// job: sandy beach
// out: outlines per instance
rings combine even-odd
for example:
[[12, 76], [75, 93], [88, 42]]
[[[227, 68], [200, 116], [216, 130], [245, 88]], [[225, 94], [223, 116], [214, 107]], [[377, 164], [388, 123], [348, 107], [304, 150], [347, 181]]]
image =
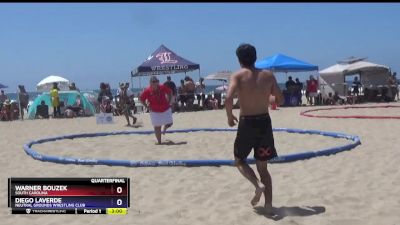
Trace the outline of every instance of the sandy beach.
[[[256, 225], [260, 224], [355, 225], [400, 225], [400, 173], [399, 168], [400, 120], [390, 119], [330, 119], [302, 117], [299, 112], [317, 107], [295, 107], [291, 108], [279, 108], [270, 112], [274, 128], [288, 128], [309, 129], [338, 132], [359, 136], [362, 144], [354, 149], [334, 155], [289, 163], [268, 165], [273, 181], [273, 204], [278, 215], [275, 220], [267, 218], [259, 212], [264, 202], [263, 198], [255, 209], [249, 204], [254, 191], [250, 183], [233, 167], [170, 167], [138, 168], [99, 166], [65, 165], [38, 161], [25, 154], [22, 146], [29, 141], [59, 135], [110, 131], [137, 130], [152, 130], [149, 114], [138, 114], [138, 121], [144, 126], [137, 128], [125, 127], [125, 118], [115, 117], [115, 124], [107, 125], [97, 125], [94, 117], [71, 119], [31, 120], [7, 122], [0, 122], [0, 149], [1, 181], [0, 185], [2, 208], [0, 212], [0, 224], [39, 224], [43, 225], [64, 224], [76, 225], [85, 224], [154, 224], [161, 225], [180, 224], [185, 225], [216, 224], [220, 225], [247, 224]], [[129, 177], [131, 181], [131, 206], [126, 215], [12, 215], [7, 205], [7, 181], [8, 177]], [[179, 144], [156, 146], [154, 135], [123, 135], [59, 141], [32, 146], [36, 150], [44, 154], [88, 158], [145, 160], [178, 159], [233, 159], [232, 151], [235, 132], [197, 132], [180, 134], [167, 134], [164, 138]], [[275, 133], [275, 144], [279, 155], [322, 149], [350, 143], [346, 140], [313, 135], [281, 133]], [[174, 114], [174, 125], [172, 129], [197, 128], [228, 128], [225, 110], [209, 111], [180, 113]], [[400, 115], [400, 108], [353, 109], [313, 112], [319, 115]], [[238, 116], [239, 110], [233, 110]]]

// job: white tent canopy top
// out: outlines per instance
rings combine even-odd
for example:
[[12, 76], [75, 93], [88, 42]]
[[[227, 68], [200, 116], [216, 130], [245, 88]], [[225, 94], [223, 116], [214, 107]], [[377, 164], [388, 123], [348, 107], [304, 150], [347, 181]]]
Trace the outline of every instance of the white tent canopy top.
[[330, 91], [333, 95], [335, 91], [340, 95], [347, 95], [348, 88], [345, 78], [345, 76], [358, 74], [360, 77], [360, 81], [364, 87], [375, 88], [380, 85], [386, 85], [388, 77], [390, 76], [390, 68], [384, 65], [377, 64], [366, 61], [362, 61], [363, 59], [355, 61], [348, 63], [342, 63], [336, 64], [320, 71], [319, 83], [321, 87], [321, 91], [323, 95], [328, 95]]
[[380, 72], [389, 71], [389, 68], [386, 66], [373, 63], [365, 61], [358, 61], [358, 62], [347, 64], [337, 64], [320, 71], [318, 72], [322, 75], [347, 75], [358, 74], [364, 72]]
[[69, 80], [66, 79], [62, 77], [54, 75], [52, 75], [45, 78], [38, 83], [36, 87], [37, 87], [37, 91], [42, 92], [46, 92], [51, 90], [53, 86], [53, 83], [57, 83], [58, 84], [58, 88], [63, 91], [65, 90], [69, 90], [69, 84], [70, 84]]

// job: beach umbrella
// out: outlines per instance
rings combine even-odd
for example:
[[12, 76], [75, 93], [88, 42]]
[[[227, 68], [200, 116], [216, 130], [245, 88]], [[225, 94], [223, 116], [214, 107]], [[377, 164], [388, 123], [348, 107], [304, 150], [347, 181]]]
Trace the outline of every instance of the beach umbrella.
[[228, 89], [228, 86], [226, 84], [230, 79], [230, 77], [232, 73], [231, 71], [220, 71], [213, 73], [206, 76], [204, 79], [211, 80], [218, 80], [223, 82], [223, 85], [220, 86], [215, 89], [215, 92], [219, 93], [224, 92]]
[[61, 90], [69, 90], [69, 84], [70, 84], [69, 80], [66, 79], [62, 77], [54, 75], [50, 75], [52, 76], [49, 76], [40, 81], [37, 85], [37, 91], [42, 92], [46, 92], [51, 90], [53, 86], [53, 83], [58, 83], [58, 88]]
[[0, 88], [7, 88], [9, 87], [0, 83]]
[[219, 87], [215, 88], [215, 92], [219, 93], [226, 92], [228, 89], [228, 85], [220, 85], [222, 86], [217, 86]]
[[206, 76], [204, 79], [213, 80], [227, 81], [229, 80], [232, 73], [231, 71], [219, 71], [214, 73], [213, 73]]

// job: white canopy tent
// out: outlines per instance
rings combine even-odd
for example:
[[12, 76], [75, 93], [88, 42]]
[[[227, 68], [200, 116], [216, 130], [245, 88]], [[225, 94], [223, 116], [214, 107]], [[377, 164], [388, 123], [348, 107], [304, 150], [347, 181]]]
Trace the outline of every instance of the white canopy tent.
[[37, 91], [42, 92], [47, 92], [51, 90], [53, 86], [53, 83], [57, 83], [58, 84], [58, 88], [62, 91], [69, 90], [69, 84], [70, 84], [69, 80], [66, 79], [62, 77], [54, 75], [50, 75], [52, 76], [49, 76], [40, 81], [37, 85]]
[[329, 92], [333, 94], [336, 92], [340, 95], [347, 95], [347, 85], [345, 81], [345, 76], [359, 74], [361, 84], [365, 87], [372, 88], [370, 89], [376, 88], [380, 85], [386, 85], [388, 79], [390, 75], [390, 68], [386, 66], [373, 63], [365, 61], [362, 60], [350, 62], [351, 63], [340, 63], [319, 71], [319, 82], [322, 95], [327, 96]]

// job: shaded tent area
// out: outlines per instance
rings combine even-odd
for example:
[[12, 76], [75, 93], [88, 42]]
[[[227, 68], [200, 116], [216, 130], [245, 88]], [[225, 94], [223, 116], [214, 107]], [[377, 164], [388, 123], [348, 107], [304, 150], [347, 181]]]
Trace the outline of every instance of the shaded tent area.
[[[284, 72], [286, 75], [286, 81], [287, 79], [287, 72], [296, 72], [317, 71], [319, 66], [314, 65], [286, 55], [279, 53], [261, 60], [255, 63], [255, 67], [261, 69], [266, 69], [270, 70], [274, 72]], [[284, 106], [296, 106], [300, 104], [302, 96], [301, 92], [297, 86], [289, 90], [282, 90], [285, 100]]]
[[162, 45], [154, 51], [146, 60], [133, 71], [131, 71], [131, 78], [136, 77], [148, 76], [152, 75], [173, 74], [181, 73], [185, 73], [196, 70], [199, 70], [199, 77], [200, 75], [200, 65], [192, 62], [180, 56], [163, 45]]
[[[80, 106], [83, 110], [85, 116], [91, 116], [95, 114], [95, 109], [94, 105], [90, 102], [86, 96], [77, 91], [59, 91], [59, 95], [61, 104], [61, 112], [63, 113], [68, 106], [76, 106], [77, 104], [77, 99], [80, 99]], [[33, 119], [35, 118], [37, 106], [41, 105], [41, 101], [44, 101], [45, 103], [49, 108], [49, 113], [50, 115], [53, 111], [53, 110], [51, 102], [51, 97], [49, 92], [44, 92], [36, 97], [32, 103], [29, 107], [28, 112], [28, 119]]]
[[363, 95], [364, 101], [380, 101], [378, 95], [383, 96], [387, 90], [387, 81], [391, 74], [389, 67], [371, 62], [365, 61], [365, 58], [348, 57], [350, 58], [340, 61], [334, 65], [319, 71], [320, 75], [319, 80], [321, 92], [323, 96], [328, 96], [329, 93], [334, 94], [335, 92], [339, 95], [344, 96], [348, 96], [351, 88], [351, 84], [346, 83], [346, 77], [349, 76], [359, 75], [359, 80], [362, 84], [364, 96]]

